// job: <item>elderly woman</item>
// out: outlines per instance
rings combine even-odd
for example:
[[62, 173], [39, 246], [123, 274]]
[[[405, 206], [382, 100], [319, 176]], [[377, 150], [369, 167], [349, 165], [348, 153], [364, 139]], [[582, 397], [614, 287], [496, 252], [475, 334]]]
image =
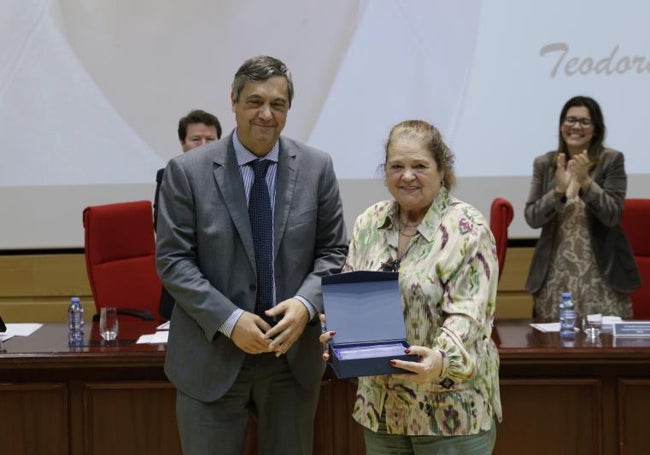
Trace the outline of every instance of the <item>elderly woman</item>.
[[[491, 453], [496, 437], [495, 418], [502, 419], [498, 380], [499, 357], [491, 336], [497, 286], [498, 270], [494, 240], [484, 217], [473, 207], [452, 197], [448, 191], [454, 186], [453, 155], [444, 143], [438, 130], [424, 121], [413, 120], [401, 122], [392, 128], [386, 145], [385, 164], [385, 182], [394, 199], [376, 203], [359, 216], [356, 221], [344, 271], [365, 270], [398, 270], [407, 338], [411, 346], [406, 352], [420, 356], [418, 363], [393, 359], [392, 364], [411, 374], [360, 377], [353, 418], [364, 427], [366, 454], [448, 453], [485, 454]], [[325, 344], [335, 335], [335, 327], [320, 337]]]
[[620, 316], [625, 319], [632, 318], [632, 308], [629, 293], [640, 285], [640, 279], [634, 257], [620, 225], [627, 184], [623, 153], [603, 146], [606, 130], [601, 109], [596, 101], [588, 97], [576, 96], [566, 102], [559, 117], [559, 148], [537, 157], [534, 162], [531, 186], [525, 209], [526, 222], [533, 228], [543, 228], [531, 264], [526, 287], [533, 294], [535, 318], [557, 320], [559, 299], [562, 292], [571, 291], [578, 313], [595, 312]]

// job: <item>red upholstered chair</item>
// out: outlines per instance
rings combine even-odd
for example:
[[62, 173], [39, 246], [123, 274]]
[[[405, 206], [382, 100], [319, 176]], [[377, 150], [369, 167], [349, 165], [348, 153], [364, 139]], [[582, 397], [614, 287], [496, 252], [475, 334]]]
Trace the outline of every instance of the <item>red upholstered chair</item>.
[[621, 225], [630, 244], [638, 266], [642, 282], [641, 287], [631, 294], [633, 309], [634, 319], [650, 320], [650, 199], [626, 199], [624, 204], [623, 215], [621, 221]]
[[501, 198], [495, 198], [491, 204], [490, 217], [490, 227], [494, 235], [496, 244], [499, 268], [499, 280], [501, 278], [505, 263], [507, 250], [508, 234], [508, 229], [514, 217], [514, 211], [512, 205], [507, 199]]
[[148, 320], [153, 320], [159, 305], [161, 290], [161, 284], [155, 268], [155, 247], [152, 206], [150, 201], [135, 201], [86, 207], [83, 212], [83, 223], [85, 231], [85, 255], [87, 272], [97, 312], [101, 307], [112, 306], [118, 308], [118, 314], [128, 314]]

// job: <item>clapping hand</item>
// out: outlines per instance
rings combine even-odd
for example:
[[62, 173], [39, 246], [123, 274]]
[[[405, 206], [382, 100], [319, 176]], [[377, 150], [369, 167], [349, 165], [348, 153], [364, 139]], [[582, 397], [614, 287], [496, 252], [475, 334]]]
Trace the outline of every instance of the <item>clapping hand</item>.
[[567, 168], [566, 158], [564, 153], [558, 153], [556, 159], [556, 169], [555, 176], [556, 184], [555, 191], [559, 193], [566, 193], [571, 180], [572, 175]]
[[567, 167], [569, 172], [572, 174], [575, 180], [576, 184], [584, 190], [588, 189], [589, 185], [591, 184], [591, 180], [589, 176], [589, 171], [591, 163], [586, 150], [585, 150], [579, 154], [574, 155], [569, 162]]

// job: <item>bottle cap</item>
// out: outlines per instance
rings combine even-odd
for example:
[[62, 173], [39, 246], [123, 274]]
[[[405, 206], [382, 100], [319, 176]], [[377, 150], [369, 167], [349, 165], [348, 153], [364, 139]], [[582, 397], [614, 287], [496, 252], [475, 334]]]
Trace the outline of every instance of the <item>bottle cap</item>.
[[563, 292], [562, 295], [563, 298], [570, 298], [572, 297], [572, 293], [570, 292]]
[[79, 297], [72, 297], [71, 300], [73, 302], [78, 302], [80, 301]]

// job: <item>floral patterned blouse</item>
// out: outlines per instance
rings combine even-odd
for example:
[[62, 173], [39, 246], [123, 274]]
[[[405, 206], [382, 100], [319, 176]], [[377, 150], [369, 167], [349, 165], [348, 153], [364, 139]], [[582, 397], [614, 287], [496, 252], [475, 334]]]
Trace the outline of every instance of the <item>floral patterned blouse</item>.
[[[440, 380], [424, 385], [390, 375], [360, 378], [353, 414], [355, 421], [376, 432], [379, 419], [384, 409], [388, 434], [452, 436], [473, 434], [491, 429], [494, 417], [501, 421], [501, 406], [498, 379], [499, 356], [491, 335], [498, 278], [498, 267], [494, 239], [483, 215], [473, 207], [450, 196], [443, 187], [418, 227], [418, 234], [412, 238], [401, 260], [399, 278], [407, 337], [409, 344], [427, 346], [442, 353], [443, 365]], [[357, 218], [344, 271], [365, 270], [381, 270], [383, 264], [396, 260], [399, 240], [399, 207], [396, 201], [383, 201], [371, 206]]]

